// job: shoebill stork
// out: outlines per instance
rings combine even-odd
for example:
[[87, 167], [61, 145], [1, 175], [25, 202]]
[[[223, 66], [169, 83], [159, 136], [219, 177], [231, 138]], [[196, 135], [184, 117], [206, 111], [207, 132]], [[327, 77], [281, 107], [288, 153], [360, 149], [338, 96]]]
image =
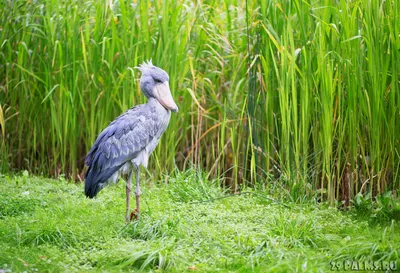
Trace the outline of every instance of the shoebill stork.
[[138, 68], [141, 72], [140, 87], [142, 92], [148, 99], [148, 103], [135, 106], [128, 110], [113, 121], [100, 133], [86, 158], [85, 163], [88, 167], [85, 177], [85, 193], [87, 197], [92, 198], [109, 183], [118, 181], [120, 175], [127, 175], [126, 194], [126, 219], [127, 223], [131, 220], [130, 213], [130, 195], [132, 187], [132, 181], [133, 173], [136, 172], [136, 188], [135, 192], [136, 200], [136, 209], [132, 214], [137, 220], [140, 212], [140, 165], [147, 167], [149, 157], [158, 144], [161, 136], [167, 128], [170, 120], [171, 111], [177, 112], [178, 108], [172, 97], [169, 86], [169, 75], [163, 70], [155, 66], [150, 61], [142, 63]]

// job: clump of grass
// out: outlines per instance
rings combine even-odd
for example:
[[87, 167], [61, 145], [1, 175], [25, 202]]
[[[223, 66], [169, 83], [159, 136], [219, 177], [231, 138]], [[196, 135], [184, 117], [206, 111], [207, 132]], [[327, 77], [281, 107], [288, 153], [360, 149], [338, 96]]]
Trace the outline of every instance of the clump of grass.
[[171, 219], [168, 217], [161, 219], [154, 219], [147, 213], [142, 216], [141, 221], [137, 221], [125, 227], [122, 232], [123, 236], [128, 236], [133, 239], [143, 240], [148, 241], [146, 240], [151, 240], [155, 238], [164, 238], [168, 236], [176, 233], [176, 228], [179, 223], [179, 218]]
[[354, 208], [360, 216], [364, 215], [368, 219], [379, 222], [395, 220], [398, 221], [400, 220], [400, 200], [394, 196], [392, 192], [389, 191], [377, 196], [373, 199], [370, 194], [362, 195], [361, 193], [357, 194], [352, 202]]
[[[77, 239], [74, 234], [71, 230], [61, 230], [57, 228], [49, 229], [44, 227], [42, 228], [38, 228], [30, 230], [29, 229], [25, 230], [24, 234], [20, 234], [21, 239], [20, 244], [27, 245], [31, 244], [35, 246], [47, 244], [58, 246], [62, 248], [71, 247], [77, 243]], [[21, 230], [20, 226], [18, 230]]]
[[148, 269], [164, 270], [176, 266], [174, 259], [168, 256], [173, 251], [176, 246], [174, 242], [167, 239], [150, 241], [140, 241], [119, 246], [114, 253], [110, 253], [99, 260], [107, 261], [112, 260], [112, 263], [108, 262], [108, 264], [114, 264], [116, 268], [129, 269], [150, 270]]
[[207, 175], [203, 172], [191, 169], [185, 172], [178, 172], [176, 177], [169, 179], [168, 187], [167, 190], [172, 200], [182, 202], [205, 201], [214, 198], [222, 196], [222, 192], [220, 186], [214, 181], [211, 182], [206, 179]]
[[[4, 218], [8, 216], [17, 216], [22, 214], [26, 214], [30, 215], [35, 211], [36, 207], [40, 206], [41, 203], [39, 199], [29, 197], [19, 196], [12, 197], [4, 193], [0, 193], [0, 218]], [[26, 192], [26, 194], [30, 192]]]

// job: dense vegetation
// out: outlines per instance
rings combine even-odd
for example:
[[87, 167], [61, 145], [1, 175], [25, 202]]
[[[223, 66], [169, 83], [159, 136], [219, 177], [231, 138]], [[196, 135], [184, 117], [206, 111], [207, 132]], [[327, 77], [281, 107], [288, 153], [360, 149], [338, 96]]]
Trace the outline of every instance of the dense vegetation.
[[284, 204], [273, 201], [262, 191], [245, 189], [248, 194], [232, 196], [226, 195], [214, 181], [207, 181], [204, 174], [189, 171], [174, 174], [167, 184], [143, 189], [142, 219], [125, 226], [124, 211], [124, 183], [120, 183], [101, 192], [97, 199], [85, 199], [81, 185], [64, 181], [30, 177], [26, 174], [16, 177], [0, 177], [0, 272], [192, 272], [311, 272], [330, 272], [332, 262], [341, 263], [347, 260], [366, 261], [399, 261], [400, 230], [399, 223], [391, 220], [384, 207], [366, 210], [364, 214], [361, 208], [342, 212], [324, 205], [306, 202], [301, 204], [289, 202], [284, 195], [278, 199], [286, 200]]
[[170, 73], [172, 91], [181, 111], [172, 117], [170, 127], [163, 137], [151, 163], [157, 177], [177, 167], [181, 170], [193, 165], [206, 171], [209, 177], [219, 177], [234, 190], [242, 183], [261, 184], [277, 180], [290, 190], [294, 199], [307, 195], [330, 200], [348, 200], [359, 192], [375, 195], [385, 191], [399, 188], [400, 92], [399, 88], [400, 58], [400, 3], [394, 0], [347, 1], [343, 0], [299, 1], [240, 1], [236, 0], [214, 1], [139, 1], [53, 0], [37, 1], [5, 0], [0, 2], [0, 103], [1, 171], [24, 169], [37, 174], [57, 176], [63, 174], [74, 179], [82, 179], [85, 154], [101, 130], [119, 114], [134, 105], [145, 101], [138, 87], [139, 72], [133, 68], [148, 58]]

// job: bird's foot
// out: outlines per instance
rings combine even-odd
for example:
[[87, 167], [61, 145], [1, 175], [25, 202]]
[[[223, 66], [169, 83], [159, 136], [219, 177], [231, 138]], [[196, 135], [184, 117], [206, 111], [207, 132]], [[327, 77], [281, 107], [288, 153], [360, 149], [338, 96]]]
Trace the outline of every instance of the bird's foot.
[[131, 222], [134, 217], [135, 220], [139, 220], [139, 213], [137, 209], [137, 208], [131, 212], [130, 217]]

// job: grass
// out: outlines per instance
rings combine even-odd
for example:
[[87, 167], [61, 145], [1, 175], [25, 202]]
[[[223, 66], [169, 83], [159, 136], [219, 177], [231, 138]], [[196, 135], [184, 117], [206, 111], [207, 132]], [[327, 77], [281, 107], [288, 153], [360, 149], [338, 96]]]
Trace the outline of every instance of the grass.
[[262, 184], [267, 179], [291, 182], [288, 188], [296, 195], [312, 197], [316, 193], [333, 205], [336, 200], [350, 200], [360, 192], [374, 196], [400, 187], [399, 157], [400, 131], [399, 115], [400, 31], [400, 5], [398, 1], [295, 0], [251, 1], [194, 1], [182, 0], [173, 2], [166, 0], [144, 1], [48, 0], [42, 1], [7, 0], [0, 2], [0, 163], [2, 172], [27, 169], [30, 173], [56, 177], [63, 174], [74, 180], [82, 180], [84, 169], [84, 157], [98, 134], [114, 118], [131, 106], [145, 102], [138, 85], [139, 76], [135, 66], [149, 58], [170, 73], [172, 93], [181, 111], [172, 117], [169, 127], [156, 151], [150, 168], [158, 178], [176, 167], [183, 170], [193, 166], [207, 171], [210, 177], [224, 177], [223, 183], [234, 188], [246, 184]]
[[284, 205], [271, 201], [265, 191], [248, 190], [248, 194], [229, 196], [221, 190], [217, 182], [207, 180], [205, 174], [193, 171], [171, 175], [167, 184], [152, 186], [148, 182], [143, 190], [142, 201], [143, 213], [140, 221], [124, 225], [124, 182], [103, 190], [96, 199], [90, 200], [84, 197], [82, 184], [71, 183], [62, 179], [55, 180], [25, 175], [0, 177], [0, 269], [6, 272], [122, 272], [130, 270], [134, 272], [189, 272], [195, 270], [199, 272], [325, 272], [330, 270], [330, 262], [340, 262], [346, 260], [400, 261], [400, 237], [399, 218], [384, 217], [379, 213], [373, 217], [370, 209], [361, 210], [339, 211], [326, 205], [311, 202], [295, 203], [286, 200]]

